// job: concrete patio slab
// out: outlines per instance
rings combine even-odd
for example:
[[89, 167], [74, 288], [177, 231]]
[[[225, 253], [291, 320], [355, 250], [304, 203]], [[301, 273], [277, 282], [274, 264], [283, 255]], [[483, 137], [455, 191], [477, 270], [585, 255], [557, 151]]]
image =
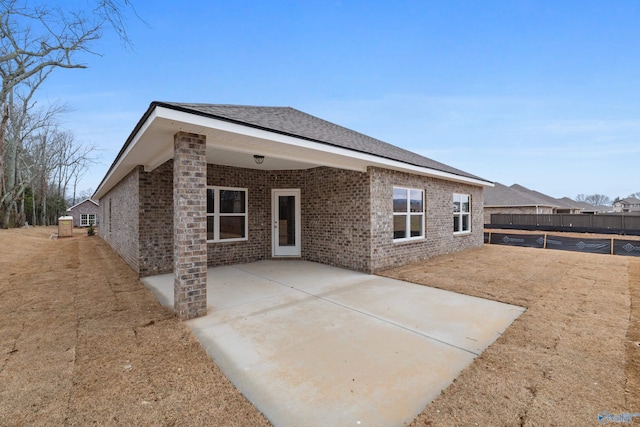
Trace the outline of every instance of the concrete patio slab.
[[[207, 279], [208, 315], [186, 322], [225, 374], [248, 399], [276, 426], [365, 425], [393, 426], [408, 423], [523, 312], [523, 308], [399, 281], [303, 261], [263, 261], [255, 263], [209, 269]], [[173, 274], [144, 278], [143, 282], [152, 289], [162, 303], [173, 306]]]

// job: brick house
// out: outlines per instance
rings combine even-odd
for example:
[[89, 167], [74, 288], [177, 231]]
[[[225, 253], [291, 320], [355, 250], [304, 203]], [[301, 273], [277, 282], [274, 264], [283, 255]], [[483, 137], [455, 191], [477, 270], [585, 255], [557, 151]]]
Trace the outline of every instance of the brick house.
[[365, 272], [373, 272], [443, 254], [483, 245], [483, 188], [493, 184], [486, 180], [291, 108], [169, 103], [153, 102], [136, 126], [100, 184], [94, 196], [100, 200], [101, 225], [99, 233], [140, 276], [172, 272], [175, 276], [175, 311], [184, 320], [206, 313], [206, 267], [276, 258], [302, 259]]
[[633, 213], [640, 212], [640, 199], [633, 197], [629, 197], [622, 199], [616, 200], [613, 204], [613, 212], [622, 213]]
[[568, 198], [557, 199], [552, 197], [517, 184], [508, 186], [495, 182], [493, 187], [488, 187], [484, 193], [484, 224], [491, 224], [491, 214], [529, 214], [534, 215], [563, 214], [573, 214], [586, 212], [593, 213], [594, 207], [585, 203], [577, 202]]
[[67, 209], [68, 215], [73, 217], [73, 227], [87, 227], [98, 224], [99, 204], [90, 198], [88, 198]]

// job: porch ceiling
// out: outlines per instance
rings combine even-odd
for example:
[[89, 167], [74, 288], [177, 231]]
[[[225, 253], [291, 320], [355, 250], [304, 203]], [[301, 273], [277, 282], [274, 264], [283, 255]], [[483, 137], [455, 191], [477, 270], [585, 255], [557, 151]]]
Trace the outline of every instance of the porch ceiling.
[[[123, 150], [96, 192], [94, 197], [99, 198], [137, 166], [142, 165], [146, 171], [151, 171], [173, 158], [174, 152], [173, 142], [175, 133], [182, 131], [206, 136], [206, 157], [208, 163], [237, 167], [267, 170], [284, 170], [307, 169], [320, 166], [329, 166], [344, 169], [365, 171], [369, 162], [346, 156], [331, 147], [319, 151], [313, 143], [288, 136], [247, 127], [218, 120], [196, 116], [159, 107], [152, 112], [144, 123], [134, 133], [130, 143]], [[263, 164], [256, 164], [253, 155], [260, 155], [265, 157]]]
[[[238, 167], [271, 170], [307, 169], [323, 165], [349, 169], [366, 170], [366, 163], [348, 159], [334, 153], [323, 152], [309, 147], [300, 146], [292, 141], [285, 141], [293, 138], [267, 132], [244, 128], [240, 126], [210, 119], [206, 125], [163, 117], [156, 117], [141, 137], [137, 144], [146, 149], [132, 150], [133, 160], [139, 155], [137, 163], [143, 165], [147, 171], [154, 169], [173, 157], [173, 138], [175, 133], [179, 131], [198, 134], [206, 136], [206, 157], [208, 163]], [[260, 155], [265, 157], [263, 164], [256, 164], [253, 155]]]

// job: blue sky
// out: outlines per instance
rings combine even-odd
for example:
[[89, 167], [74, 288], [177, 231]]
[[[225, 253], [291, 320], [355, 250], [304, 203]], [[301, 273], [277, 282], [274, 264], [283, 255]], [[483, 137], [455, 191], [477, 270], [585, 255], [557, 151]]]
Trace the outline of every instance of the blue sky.
[[102, 56], [86, 55], [80, 59], [90, 67], [83, 70], [55, 70], [40, 93], [41, 100], [64, 102], [74, 110], [63, 117], [64, 126], [75, 133], [76, 140], [97, 145], [99, 161], [83, 178], [80, 189], [95, 189], [150, 101], [290, 106], [507, 186], [514, 183], [557, 197], [596, 193], [624, 197], [640, 189], [640, 1], [379, 1], [207, 1], [189, 2], [133, 0], [136, 11], [146, 24], [129, 14], [128, 29], [134, 48], [125, 50], [115, 35], [108, 33], [92, 47]]

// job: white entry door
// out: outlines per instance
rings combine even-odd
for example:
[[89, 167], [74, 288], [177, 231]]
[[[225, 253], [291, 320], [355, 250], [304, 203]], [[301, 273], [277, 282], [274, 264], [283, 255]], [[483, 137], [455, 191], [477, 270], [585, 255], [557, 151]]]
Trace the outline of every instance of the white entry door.
[[300, 193], [300, 189], [274, 189], [272, 192], [272, 225], [273, 257], [284, 256], [299, 257], [301, 254], [301, 236]]

